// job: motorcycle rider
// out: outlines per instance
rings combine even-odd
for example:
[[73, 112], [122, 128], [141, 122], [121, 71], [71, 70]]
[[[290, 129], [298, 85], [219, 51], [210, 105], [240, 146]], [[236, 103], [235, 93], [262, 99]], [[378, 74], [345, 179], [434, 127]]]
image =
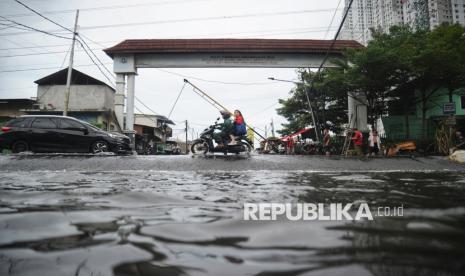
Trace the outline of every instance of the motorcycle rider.
[[222, 110], [220, 113], [224, 121], [220, 126], [220, 132], [212, 134], [215, 141], [218, 145], [217, 147], [219, 148], [223, 148], [229, 137], [229, 135], [234, 133], [234, 122], [232, 119], [232, 115], [228, 111]]

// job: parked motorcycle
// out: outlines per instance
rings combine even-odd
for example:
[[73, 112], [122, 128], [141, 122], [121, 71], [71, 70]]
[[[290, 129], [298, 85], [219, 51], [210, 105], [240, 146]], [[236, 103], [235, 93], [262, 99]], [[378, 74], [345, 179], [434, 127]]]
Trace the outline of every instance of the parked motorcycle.
[[226, 141], [224, 147], [219, 148], [214, 146], [213, 140], [213, 135], [215, 130], [219, 130], [222, 126], [218, 122], [220, 118], [217, 118], [214, 124], [205, 129], [200, 135], [200, 138], [193, 141], [191, 148], [191, 152], [195, 155], [211, 153], [219, 152], [225, 154], [229, 153], [233, 153], [237, 154], [244, 153], [249, 155], [252, 150], [252, 147], [249, 142], [246, 136], [237, 136], [235, 140], [237, 144], [231, 145], [226, 144], [230, 141]]

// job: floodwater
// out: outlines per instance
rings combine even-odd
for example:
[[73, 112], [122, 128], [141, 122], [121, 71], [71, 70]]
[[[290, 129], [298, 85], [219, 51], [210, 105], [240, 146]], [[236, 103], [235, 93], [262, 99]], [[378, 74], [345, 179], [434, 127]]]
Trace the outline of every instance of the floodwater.
[[[465, 171], [355, 172], [322, 171], [318, 172], [261, 170], [257, 171], [200, 170], [196, 171], [152, 171], [148, 170], [88, 171], [4, 171], [0, 173], [0, 275], [357, 275], [465, 275]], [[275, 221], [243, 221], [243, 203], [352, 203], [356, 206], [366, 201], [373, 210], [378, 207], [403, 207], [403, 216], [376, 217], [371, 221], [291, 221], [281, 218]]]

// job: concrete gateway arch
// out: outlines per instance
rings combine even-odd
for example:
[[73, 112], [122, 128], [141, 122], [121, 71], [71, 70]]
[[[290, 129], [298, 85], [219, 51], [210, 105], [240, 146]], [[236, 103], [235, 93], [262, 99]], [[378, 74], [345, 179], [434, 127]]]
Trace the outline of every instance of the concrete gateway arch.
[[[133, 131], [134, 115], [134, 108], [135, 78], [138, 68], [316, 68], [320, 65], [333, 41], [327, 40], [276, 39], [131, 39], [122, 42], [103, 51], [113, 59], [114, 64], [113, 69], [116, 75], [115, 111], [119, 124], [123, 128], [124, 98], [124, 92], [127, 84], [127, 106], [126, 127], [128, 131]], [[329, 54], [329, 58], [341, 57], [345, 48], [359, 48], [364, 47], [356, 41], [346, 40], [336, 40]], [[364, 113], [359, 103], [355, 103], [352, 97], [349, 97], [349, 113], [355, 114], [356, 125], [366, 125], [366, 106]], [[325, 67], [334, 67], [329, 61], [325, 63]], [[354, 117], [349, 114], [349, 118]]]

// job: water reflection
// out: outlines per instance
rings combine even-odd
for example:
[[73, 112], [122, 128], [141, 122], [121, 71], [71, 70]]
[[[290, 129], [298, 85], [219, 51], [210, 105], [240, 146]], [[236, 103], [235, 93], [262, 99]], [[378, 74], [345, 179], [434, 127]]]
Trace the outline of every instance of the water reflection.
[[[112, 172], [27, 172], [21, 175], [5, 172], [0, 180], [0, 275], [65, 275], [268, 275], [463, 275], [465, 271], [465, 224], [464, 173], [457, 172], [427, 173], [367, 173], [363, 174], [262, 171], [222, 172], [215, 171], [193, 172], [167, 171], [163, 172]], [[404, 206], [404, 217], [377, 217], [372, 221], [353, 222], [323, 221], [242, 221], [242, 206], [243, 202], [268, 202], [351, 203], [356, 205], [366, 201], [371, 206]]]

